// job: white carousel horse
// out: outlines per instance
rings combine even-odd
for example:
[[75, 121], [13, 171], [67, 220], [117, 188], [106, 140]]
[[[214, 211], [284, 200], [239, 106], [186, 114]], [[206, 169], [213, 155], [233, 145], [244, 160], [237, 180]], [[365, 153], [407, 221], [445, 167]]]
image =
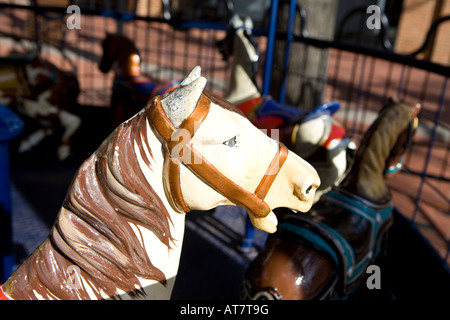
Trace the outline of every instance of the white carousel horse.
[[6, 106], [14, 104], [20, 113], [39, 121], [41, 128], [21, 140], [18, 152], [27, 152], [37, 145], [46, 137], [54, 133], [62, 127], [64, 131], [57, 149], [57, 155], [60, 160], [65, 160], [70, 154], [71, 138], [81, 124], [81, 120], [77, 115], [73, 114], [72, 110], [76, 104], [80, 89], [77, 78], [73, 73], [60, 70], [49, 62], [38, 57], [27, 58], [5, 57], [0, 59], [0, 102]]
[[256, 74], [258, 66], [259, 54], [256, 42], [252, 34], [253, 23], [249, 17], [243, 22], [237, 14], [231, 18], [226, 37], [218, 43], [219, 50], [226, 61], [232, 55], [230, 80], [226, 96], [226, 100], [236, 105], [252, 122], [257, 127], [263, 129], [279, 129], [279, 139], [291, 150], [312, 164], [319, 174], [322, 182], [320, 187], [316, 194], [316, 200], [343, 176], [348, 167], [352, 152], [356, 147], [346, 135], [345, 128], [330, 116], [339, 109], [339, 103], [335, 102], [324, 104], [309, 112], [297, 107], [280, 104], [270, 97], [262, 96], [256, 84]]
[[206, 81], [197, 66], [175, 91], [152, 100], [136, 115], [119, 126], [81, 166], [72, 183], [49, 236], [0, 288], [5, 299], [78, 299], [126, 298], [169, 299], [178, 269], [184, 233], [185, 213], [191, 210], [208, 210], [220, 205], [237, 205], [246, 208], [253, 224], [264, 231], [276, 232], [277, 219], [272, 210], [281, 206], [304, 212], [310, 209], [320, 180], [314, 168], [283, 145], [267, 136], [254, 126], [232, 105], [203, 91]]

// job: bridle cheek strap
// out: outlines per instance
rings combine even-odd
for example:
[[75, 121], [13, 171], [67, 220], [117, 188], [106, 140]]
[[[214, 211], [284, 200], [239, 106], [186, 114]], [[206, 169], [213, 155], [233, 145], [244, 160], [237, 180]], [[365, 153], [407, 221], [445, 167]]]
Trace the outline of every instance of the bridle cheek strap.
[[[186, 205], [181, 192], [180, 179], [180, 168], [181, 162], [189, 169], [200, 179], [212, 188], [227, 198], [236, 205], [244, 207], [258, 217], [265, 217], [271, 212], [270, 208], [264, 200], [269, 190], [286, 159], [288, 155], [288, 149], [281, 143], [279, 143], [278, 152], [276, 153], [254, 193], [247, 191], [222, 174], [217, 168], [206, 159], [187, 141], [183, 141], [184, 146], [174, 158], [172, 153], [175, 146], [179, 144], [179, 141], [172, 141], [172, 136], [178, 129], [184, 129], [189, 132], [191, 139], [194, 135], [195, 131], [204, 120], [209, 113], [211, 100], [206, 96], [202, 94], [196, 107], [189, 117], [185, 119], [177, 130], [167, 117], [161, 105], [160, 96], [156, 97], [153, 101], [148, 116], [150, 122], [158, 134], [164, 146], [164, 184], [167, 195], [177, 210], [184, 212], [189, 212], [190, 208]], [[187, 156], [184, 152], [188, 152]]]
[[[181, 192], [180, 181], [180, 160], [184, 159], [183, 154], [186, 147], [180, 149], [180, 153], [175, 158], [171, 151], [181, 142], [173, 140], [174, 135], [182, 129], [188, 130], [191, 139], [196, 130], [209, 113], [210, 105], [210, 100], [202, 94], [196, 107], [189, 117], [185, 119], [177, 129], [166, 115], [161, 103], [160, 96], [156, 96], [151, 103], [147, 118], [152, 127], [155, 129], [158, 136], [163, 145], [164, 156], [163, 177], [166, 194], [173, 205], [178, 211], [189, 212], [190, 208], [185, 203]], [[183, 141], [183, 144], [188, 144], [189, 141]]]

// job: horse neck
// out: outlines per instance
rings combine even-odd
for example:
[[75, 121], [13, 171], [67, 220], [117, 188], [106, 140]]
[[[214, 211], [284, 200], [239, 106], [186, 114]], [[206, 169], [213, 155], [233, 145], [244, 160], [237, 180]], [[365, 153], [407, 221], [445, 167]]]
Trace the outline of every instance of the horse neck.
[[391, 195], [384, 179], [384, 173], [387, 159], [401, 132], [403, 132], [409, 123], [411, 115], [405, 109], [400, 112], [395, 113], [395, 110], [390, 110], [376, 120], [374, 124], [370, 127], [359, 146], [354, 159], [352, 168], [341, 183], [339, 184], [339, 188], [345, 189], [357, 195], [376, 203], [385, 203], [391, 200]]
[[249, 41], [241, 39], [242, 36], [236, 35], [234, 41], [234, 46], [233, 59], [231, 67], [231, 72], [227, 95], [226, 99], [232, 103], [237, 104], [260, 96], [260, 92], [252, 80], [254, 70], [252, 70], [253, 60], [252, 62], [248, 51], [243, 41]]
[[[49, 236], [15, 272], [1, 288], [11, 299], [95, 299], [111, 297], [165, 299], [170, 298], [179, 264], [184, 231], [184, 215], [174, 211], [168, 203], [162, 182], [164, 160], [161, 145], [149, 125], [144, 110], [120, 126], [108, 137], [94, 154], [83, 163], [75, 177]], [[134, 170], [126, 170], [122, 165], [130, 166]], [[148, 195], [154, 192], [156, 196]]]

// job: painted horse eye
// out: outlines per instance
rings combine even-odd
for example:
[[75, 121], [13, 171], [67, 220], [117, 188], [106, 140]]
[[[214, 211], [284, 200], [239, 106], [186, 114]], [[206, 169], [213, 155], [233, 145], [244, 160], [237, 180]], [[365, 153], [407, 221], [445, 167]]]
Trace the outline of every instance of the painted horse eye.
[[237, 142], [236, 140], [236, 136], [234, 136], [234, 137], [222, 143], [225, 145], [229, 147], [233, 147], [235, 146]]

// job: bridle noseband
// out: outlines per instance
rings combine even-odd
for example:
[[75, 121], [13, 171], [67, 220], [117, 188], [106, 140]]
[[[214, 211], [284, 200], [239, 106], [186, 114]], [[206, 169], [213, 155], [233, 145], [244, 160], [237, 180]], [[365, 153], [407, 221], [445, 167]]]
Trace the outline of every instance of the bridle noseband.
[[172, 153], [174, 149], [180, 142], [173, 139], [174, 135], [181, 129], [187, 130], [192, 138], [197, 130], [206, 118], [210, 110], [211, 99], [202, 93], [193, 112], [176, 128], [166, 114], [161, 104], [160, 96], [155, 97], [150, 106], [147, 118], [155, 131], [164, 148], [164, 185], [168, 196], [175, 209], [182, 212], [187, 212], [191, 210], [184, 200], [180, 185], [180, 171], [181, 163], [194, 173], [202, 181], [237, 205], [245, 208], [258, 217], [265, 217], [272, 211], [264, 199], [278, 174], [288, 155], [288, 150], [283, 144], [279, 143], [278, 151], [275, 155], [259, 184], [253, 193], [238, 185], [225, 176], [197, 150], [187, 141], [183, 141], [184, 146], [174, 158]]

